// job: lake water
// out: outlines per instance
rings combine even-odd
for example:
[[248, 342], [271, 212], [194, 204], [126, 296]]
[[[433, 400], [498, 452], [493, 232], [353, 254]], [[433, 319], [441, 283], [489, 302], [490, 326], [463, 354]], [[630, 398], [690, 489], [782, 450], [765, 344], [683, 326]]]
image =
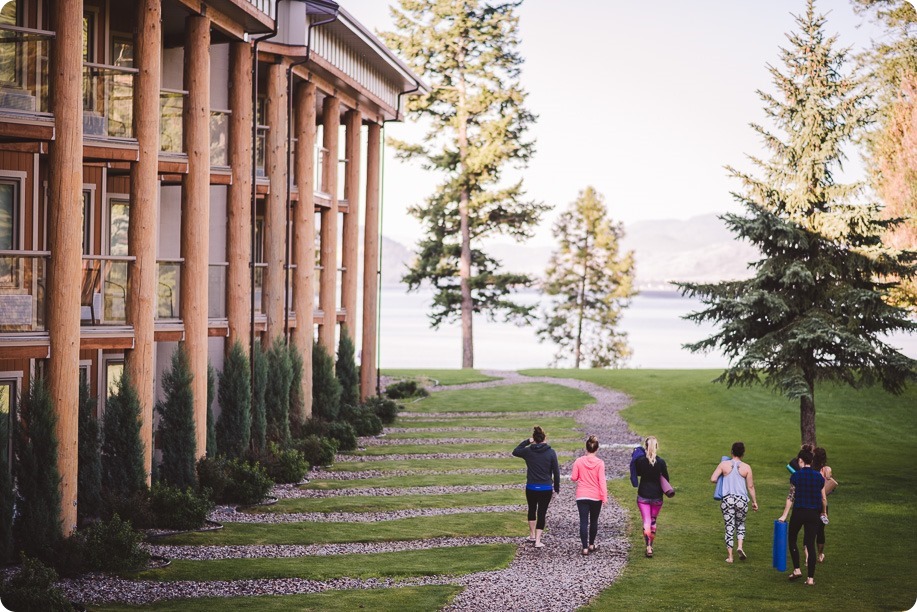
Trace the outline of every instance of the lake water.
[[[702, 305], [698, 300], [682, 297], [677, 292], [643, 292], [637, 296], [623, 315], [621, 327], [626, 334], [634, 353], [625, 367], [673, 369], [720, 368], [727, 366], [727, 360], [719, 354], [693, 354], [681, 348], [683, 344], [697, 341], [713, 333], [714, 326], [699, 326], [682, 318], [686, 314], [700, 309]], [[430, 329], [427, 315], [433, 294], [430, 290], [407, 294], [402, 286], [383, 287], [381, 298], [380, 345], [379, 362], [382, 368], [461, 368], [461, 332], [459, 323], [441, 326], [438, 330]], [[549, 367], [552, 361], [555, 346], [538, 341], [534, 326], [519, 327], [513, 324], [488, 322], [485, 317], [476, 317], [474, 323], [475, 368], [515, 369]], [[893, 345], [904, 350], [910, 357], [917, 358], [917, 335], [894, 337]], [[521, 301], [531, 304], [543, 301], [541, 294], [530, 292], [521, 295]]]

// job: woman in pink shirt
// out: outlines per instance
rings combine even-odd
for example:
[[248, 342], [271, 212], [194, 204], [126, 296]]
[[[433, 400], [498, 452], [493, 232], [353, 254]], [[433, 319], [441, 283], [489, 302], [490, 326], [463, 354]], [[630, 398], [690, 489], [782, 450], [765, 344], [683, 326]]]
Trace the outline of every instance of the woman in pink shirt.
[[595, 436], [590, 436], [586, 443], [586, 454], [575, 461], [572, 469], [571, 480], [577, 483], [576, 498], [580, 519], [580, 534], [582, 545], [582, 555], [585, 556], [596, 549], [595, 540], [598, 529], [598, 519], [603, 503], [607, 501], [607, 488], [604, 462], [595, 455], [599, 447], [599, 442]]

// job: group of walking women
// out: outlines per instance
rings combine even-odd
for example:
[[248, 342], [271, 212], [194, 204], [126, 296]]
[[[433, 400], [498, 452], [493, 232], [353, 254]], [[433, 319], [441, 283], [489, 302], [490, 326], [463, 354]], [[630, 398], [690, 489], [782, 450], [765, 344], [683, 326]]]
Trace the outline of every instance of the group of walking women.
[[[548, 505], [560, 489], [559, 465], [556, 453], [546, 442], [547, 435], [541, 427], [536, 426], [531, 437], [522, 441], [511, 453], [515, 456], [525, 459], [527, 467], [526, 498], [528, 503], [529, 538], [537, 549], [544, 546], [542, 539]], [[580, 518], [580, 535], [583, 557], [597, 550], [598, 519], [603, 504], [607, 502], [607, 487], [604, 462], [596, 456], [600, 441], [594, 436], [590, 436], [585, 445], [586, 452], [574, 462], [570, 479], [577, 484], [575, 496]], [[658, 443], [655, 437], [650, 436], [643, 442], [643, 453], [633, 464], [634, 473], [639, 479], [637, 502], [643, 521], [647, 557], [653, 557], [653, 544], [656, 532], [656, 520], [663, 503], [663, 478], [666, 483], [669, 477], [665, 461], [657, 455]]]
[[[802, 577], [798, 544], [799, 531], [804, 530], [807, 572], [806, 584], [813, 585], [816, 562], [824, 562], [825, 529], [827, 522], [827, 495], [835, 485], [824, 448], [803, 447], [787, 467], [791, 471], [790, 488], [783, 514], [778, 520], [784, 523], [792, 508], [788, 532], [789, 548], [794, 568], [788, 579], [792, 581]], [[727, 563], [733, 563], [736, 555], [742, 562], [748, 558], [743, 546], [746, 533], [746, 519], [749, 508], [758, 511], [752, 467], [744, 462], [745, 446], [741, 441], [732, 445], [730, 458], [724, 457], [711, 476], [711, 483], [721, 482], [722, 489], [717, 491], [724, 520]], [[536, 425], [530, 438], [524, 440], [512, 451], [512, 455], [525, 459], [527, 467], [526, 496], [528, 504], [529, 538], [537, 549], [545, 546], [542, 540], [548, 505], [560, 490], [560, 471], [556, 453], [547, 442], [546, 432]], [[646, 557], [653, 558], [657, 519], [663, 504], [664, 496], [672, 494], [666, 462], [658, 454], [659, 443], [655, 437], [649, 435], [635, 452], [631, 462], [631, 481], [637, 488], [637, 504], [642, 520]], [[574, 462], [570, 479], [577, 484], [575, 497], [579, 512], [582, 555], [587, 556], [597, 549], [598, 518], [603, 504], [607, 502], [607, 488], [604, 463], [596, 454], [600, 444], [595, 436], [590, 436], [585, 445], [586, 453]]]

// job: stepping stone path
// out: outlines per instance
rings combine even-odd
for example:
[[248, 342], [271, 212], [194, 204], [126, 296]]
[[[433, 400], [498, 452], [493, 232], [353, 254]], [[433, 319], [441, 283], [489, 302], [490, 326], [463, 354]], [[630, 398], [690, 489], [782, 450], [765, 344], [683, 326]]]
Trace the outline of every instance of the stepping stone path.
[[[573, 484], [568, 479], [573, 460], [584, 452], [580, 449], [574, 453], [558, 453], [561, 463], [561, 495], [550, 504], [543, 549], [536, 549], [525, 538], [487, 537], [439, 538], [411, 541], [307, 545], [191, 546], [149, 545], [150, 553], [174, 559], [204, 560], [236, 558], [252, 559], [391, 552], [484, 544], [519, 544], [515, 557], [506, 569], [455, 576], [364, 579], [342, 578], [323, 581], [303, 579], [277, 579], [195, 582], [152, 582], [97, 575], [61, 581], [61, 587], [71, 600], [97, 604], [116, 602], [138, 604], [173, 598], [308, 593], [340, 589], [380, 588], [451, 583], [465, 588], [445, 610], [454, 611], [489, 611], [522, 610], [564, 611], [577, 609], [611, 585], [626, 565], [629, 547], [626, 535], [627, 513], [612, 497], [600, 513], [598, 550], [586, 557], [582, 556]], [[287, 485], [276, 486], [273, 495], [281, 499], [460, 493], [514, 489], [519, 490], [519, 505], [407, 510], [366, 513], [242, 513], [228, 507], [218, 507], [211, 518], [220, 522], [273, 523], [296, 521], [372, 522], [417, 516], [448, 515], [460, 512], [511, 512], [520, 514], [520, 530], [527, 530], [523, 492], [524, 466], [520, 460], [518, 469], [504, 470], [482, 469], [449, 470], [449, 474], [519, 473], [518, 485], [480, 485], [328, 490], [306, 490]], [[640, 441], [618, 414], [631, 401], [626, 395], [584, 381], [524, 376], [514, 372], [490, 371], [483, 373], [500, 379], [481, 383], [435, 387], [431, 391], [474, 389], [539, 382], [575, 388], [592, 396], [596, 401], [577, 411], [524, 413], [527, 418], [567, 417], [575, 420], [577, 430], [598, 436], [602, 444], [598, 454], [605, 462], [609, 480], [627, 474], [631, 448]], [[366, 461], [366, 470], [355, 472], [315, 470], [312, 479], [346, 480], [407, 475], [410, 471], [373, 471], [373, 461], [385, 459], [432, 459], [437, 455], [340, 456], [339, 461]], [[419, 429], [391, 428], [389, 432], [455, 432], [455, 437], [414, 441], [373, 439], [370, 444], [396, 447], [409, 443], [451, 444], [482, 441], [463, 438], [463, 431], [508, 431], [497, 427], [460, 428], [444, 426]], [[491, 413], [404, 413], [402, 419], [444, 420], [494, 415]], [[493, 453], [442, 454], [443, 458], [494, 458]]]

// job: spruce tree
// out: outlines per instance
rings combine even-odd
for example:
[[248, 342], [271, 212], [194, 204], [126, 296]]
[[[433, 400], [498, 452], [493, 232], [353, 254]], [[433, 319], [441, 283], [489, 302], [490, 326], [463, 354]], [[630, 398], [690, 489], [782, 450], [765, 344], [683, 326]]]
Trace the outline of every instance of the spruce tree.
[[197, 486], [196, 468], [197, 454], [192, 383], [193, 377], [186, 353], [181, 343], [172, 356], [170, 369], [163, 374], [162, 383], [165, 399], [157, 403], [156, 409], [160, 416], [159, 425], [159, 438], [162, 455], [162, 461], [159, 467], [159, 476], [162, 482], [181, 489]]
[[735, 234], [757, 246], [764, 256], [753, 264], [753, 278], [714, 284], [687, 283], [680, 286], [684, 294], [701, 297], [707, 308], [687, 316], [694, 321], [720, 323], [719, 332], [687, 347], [692, 351], [721, 350], [730, 360], [730, 366], [717, 380], [732, 386], [764, 383], [799, 401], [801, 442], [816, 445], [816, 382], [839, 381], [856, 387], [880, 383], [890, 392], [900, 392], [908, 379], [913, 379], [917, 363], [886, 343], [885, 334], [917, 327], [904, 310], [888, 305], [885, 300], [894, 283], [882, 283], [879, 278], [904, 277], [914, 273], [914, 265], [881, 244], [881, 236], [890, 224], [880, 220], [877, 205], [857, 203], [860, 186], [837, 184], [834, 177], [844, 158], [843, 148], [870, 117], [866, 98], [843, 72], [847, 52], [835, 50], [836, 38], [824, 36], [825, 18], [815, 13], [814, 1], [808, 0], [806, 14], [796, 19], [800, 31], [789, 36], [790, 46], [781, 52], [785, 70], [770, 68], [778, 94], [759, 93], [780, 133], [753, 125], [773, 154], [769, 161], [753, 160], [763, 176], [759, 178], [730, 168], [730, 173], [741, 181], [744, 191], [733, 195], [747, 210], [747, 216], [728, 214], [722, 218]]
[[102, 468], [102, 487], [104, 492], [117, 498], [126, 499], [146, 490], [147, 466], [144, 465], [144, 451], [140, 433], [140, 401], [126, 369], [117, 383], [114, 393], [108, 398], [102, 424], [101, 464]]
[[[13, 531], [14, 496], [12, 479], [10, 471], [11, 467], [9, 459], [10, 447], [10, 420], [11, 416], [10, 412], [0, 413], [0, 565], [12, 562], [15, 549]], [[3, 400], [4, 388], [0, 387], [0, 400]], [[10, 402], [12, 406], [12, 398], [10, 398]]]
[[314, 342], [313, 347], [313, 418], [328, 421], [335, 421], [339, 415], [342, 390], [341, 385], [334, 374], [334, 362], [323, 345]]
[[303, 376], [304, 362], [303, 357], [296, 344], [291, 342], [288, 346], [291, 369], [291, 379], [289, 405], [289, 423], [291, 434], [295, 438], [301, 438], [303, 434], [303, 427], [305, 419], [305, 401], [303, 391]]
[[216, 426], [213, 409], [213, 404], [216, 392], [216, 372], [210, 363], [208, 363], [207, 376], [207, 412], [206, 416], [207, 420], [206, 453], [208, 457], [215, 457], [217, 454], [217, 449]]
[[626, 335], [619, 327], [621, 313], [633, 296], [634, 260], [633, 253], [619, 254], [619, 242], [624, 236], [623, 226], [609, 219], [603, 196], [588, 186], [558, 219], [553, 227], [553, 234], [559, 245], [550, 258], [543, 287], [544, 293], [554, 298], [544, 316], [544, 322], [538, 333], [541, 339], [553, 342], [557, 347], [555, 363], [572, 358], [574, 367], [578, 369], [583, 361], [588, 361], [592, 368], [621, 367], [631, 354]]
[[290, 393], [290, 387], [292, 376], [292, 368], [289, 352], [283, 338], [279, 335], [274, 341], [267, 355], [268, 368], [270, 375], [267, 381], [265, 394], [266, 432], [267, 441], [276, 443], [280, 448], [288, 447], [290, 440], [289, 413]]
[[419, 160], [424, 168], [441, 172], [445, 179], [425, 203], [409, 210], [423, 224], [425, 234], [417, 248], [418, 255], [404, 279], [411, 291], [430, 284], [436, 292], [430, 317], [432, 327], [460, 318], [462, 327], [462, 368], [473, 367], [473, 313], [502, 314], [508, 319], [529, 320], [533, 308], [512, 300], [515, 290], [532, 285], [530, 276], [502, 271], [500, 262], [486, 253], [482, 246], [488, 237], [503, 235], [519, 240], [528, 237], [547, 207], [527, 199], [521, 181], [505, 183], [502, 176], [509, 167], [525, 167], [535, 147], [526, 134], [536, 118], [525, 106], [526, 93], [519, 83], [523, 60], [518, 51], [518, 1], [491, 2], [468, 0], [459, 3], [436, 0], [402, 0], [391, 11], [397, 32], [382, 34], [387, 45], [405, 57], [413, 69], [430, 83], [430, 91], [407, 99], [408, 112], [427, 121], [430, 129], [422, 145], [390, 140], [402, 158]]
[[101, 493], [102, 485], [101, 448], [100, 427], [95, 415], [96, 398], [92, 398], [88, 381], [83, 380], [80, 384], [78, 434], [79, 441], [78, 454], [78, 502], [77, 506], [78, 522], [81, 526], [86, 524], [87, 519], [102, 516]]
[[233, 459], [244, 457], [249, 449], [251, 434], [251, 381], [250, 364], [241, 343], [236, 341], [232, 346], [224, 362], [223, 370], [219, 375], [218, 399], [221, 409], [216, 428], [217, 446], [221, 454]]
[[266, 429], [265, 396], [268, 373], [268, 364], [266, 356], [259, 342], [255, 342], [252, 353], [254, 376], [252, 387], [253, 391], [251, 409], [251, 433], [250, 440], [251, 452], [256, 456], [263, 454], [266, 449]]
[[337, 360], [335, 364], [335, 374], [341, 387], [340, 405], [355, 406], [360, 405], [359, 388], [359, 375], [355, 359], [355, 349], [354, 344], [349, 335], [346, 327], [342, 327], [339, 342]]
[[57, 417], [54, 410], [53, 402], [44, 380], [39, 379], [32, 382], [28, 398], [22, 404], [15, 439], [15, 475], [17, 502], [14, 530], [18, 549], [49, 564], [53, 559], [55, 550], [62, 539], [60, 476], [58, 468], [58, 442], [56, 434]]

